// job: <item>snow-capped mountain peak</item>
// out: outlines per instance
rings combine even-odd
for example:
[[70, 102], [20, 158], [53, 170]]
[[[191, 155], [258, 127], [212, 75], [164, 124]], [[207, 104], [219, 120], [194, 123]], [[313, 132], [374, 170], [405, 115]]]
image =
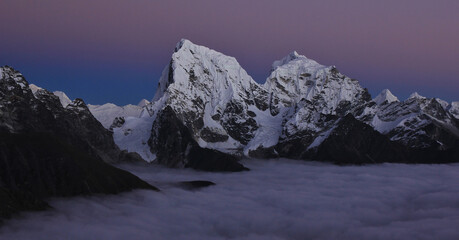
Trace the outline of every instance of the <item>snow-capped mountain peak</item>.
[[38, 85], [33, 84], [29, 84], [29, 87], [33, 94], [35, 95], [37, 91], [38, 92], [39, 90], [43, 90], [43, 88], [36, 86]]
[[186, 39], [182, 39], [178, 44], [172, 56], [171, 62], [165, 69], [159, 82], [158, 89], [153, 99], [155, 101], [161, 98], [165, 93], [170, 94], [181, 92], [195, 95], [192, 97], [199, 97], [200, 92], [208, 90], [211, 91], [204, 94], [211, 94], [216, 98], [212, 99], [215, 106], [216, 101], [228, 101], [233, 97], [238, 97], [249, 88], [256, 83], [239, 64], [235, 58], [227, 56], [223, 54], [203, 46], [197, 45]]
[[2, 66], [4, 67], [0, 67], [0, 80], [10, 82], [8, 81], [14, 82], [16, 86], [20, 86], [18, 87], [23, 90], [27, 87], [28, 83], [20, 72], [8, 66]]
[[280, 102], [283, 106], [291, 106], [303, 99], [310, 101], [314, 101], [322, 99], [324, 104], [323, 113], [332, 113], [341, 101], [347, 101], [351, 102], [362, 95], [364, 90], [356, 80], [347, 77], [339, 72], [335, 66], [324, 66], [315, 61], [304, 56], [293, 53], [283, 59], [272, 63], [276, 68], [271, 73], [264, 86], [268, 91], [279, 98]]
[[165, 93], [197, 91], [206, 87], [219, 93], [214, 92], [214, 96], [220, 98], [219, 100], [228, 100], [233, 96], [238, 97], [239, 93], [232, 93], [241, 87], [247, 89], [256, 83], [239, 64], [235, 58], [227, 56], [221, 53], [203, 46], [197, 45], [186, 39], [182, 39], [177, 45], [173, 54], [169, 65], [165, 68], [159, 81], [158, 88], [152, 101], [159, 100]]
[[144, 107], [150, 104], [150, 101], [146, 100], [147, 99], [142, 99], [137, 105], [137, 106], [142, 107]]
[[373, 99], [374, 102], [379, 105], [386, 103], [399, 102], [399, 99], [395, 96], [393, 95], [389, 89], [384, 89], [378, 96]]
[[289, 55], [289, 56], [291, 59], [295, 59], [301, 56], [296, 52], [298, 51], [292, 51]]
[[[53, 94], [54, 95], [58, 97], [62, 106], [65, 108], [70, 104], [72, 104], [73, 101], [63, 92], [61, 91], [54, 91]], [[47, 94], [48, 92], [48, 91], [34, 84], [29, 84], [29, 88], [32, 92], [35, 97], [37, 98], [42, 94]]]
[[301, 62], [296, 64], [298, 64], [305, 65], [310, 67], [321, 68], [326, 66], [321, 65], [315, 61], [311, 59], [308, 59], [306, 56], [298, 54], [296, 51], [294, 51], [290, 53], [285, 57], [280, 60], [274, 61], [272, 65], [271, 72], [275, 71], [278, 67], [287, 65], [288, 64], [293, 61], [301, 61]]
[[212, 147], [223, 150], [241, 148], [253, 138], [255, 129], [257, 129], [257, 120], [268, 108], [268, 95], [266, 90], [254, 81], [240, 65], [234, 57], [227, 56], [221, 53], [203, 46], [197, 45], [188, 40], [183, 39], [177, 45], [169, 64], [164, 70], [158, 85], [158, 89], [153, 99], [155, 103], [149, 107], [154, 108], [149, 112], [157, 112], [169, 105], [183, 124], [193, 129], [194, 137], [201, 147]]
[[54, 91], [53, 94], [57, 96], [58, 98], [59, 96], [59, 99], [63, 107], [65, 108], [70, 104], [73, 102], [64, 92], [60, 91]]
[[[302, 139], [303, 147], [297, 150], [300, 156], [305, 149], [312, 149], [317, 147], [325, 138], [338, 118], [342, 117], [358, 108], [371, 100], [367, 90], [361, 87], [357, 80], [352, 79], [340, 73], [335, 66], [324, 66], [315, 61], [304, 56], [293, 53], [281, 60], [274, 62], [275, 69], [271, 73], [264, 85], [270, 96], [270, 104], [274, 105], [280, 109], [280, 111], [286, 113], [281, 128], [282, 135], [279, 141], [280, 146], [286, 146], [279, 148], [279, 154], [283, 154], [282, 151], [290, 151], [292, 139]], [[335, 117], [327, 118], [332, 115]]]
[[187, 39], [181, 39], [176, 45], [174, 52], [175, 52], [179, 51], [182, 47], [186, 48], [189, 47], [187, 48], [194, 46], [192, 45], [196, 45], [189, 40]]
[[278, 67], [286, 64], [293, 60], [297, 59], [301, 57], [306, 58], [305, 56], [300, 55], [295, 51], [294, 51], [290, 53], [285, 57], [280, 60], [274, 61], [272, 65], [271, 72], [275, 70]]
[[415, 92], [411, 94], [408, 99], [426, 99], [426, 97], [420, 95], [419, 93]]

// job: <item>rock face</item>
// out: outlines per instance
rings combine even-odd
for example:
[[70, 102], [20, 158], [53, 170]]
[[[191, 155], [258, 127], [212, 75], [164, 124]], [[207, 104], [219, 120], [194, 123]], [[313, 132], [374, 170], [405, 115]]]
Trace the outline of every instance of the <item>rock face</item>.
[[199, 145], [192, 136], [189, 129], [183, 124], [171, 107], [167, 106], [165, 109], [161, 110], [155, 124], [162, 127], [157, 128], [153, 128], [159, 131], [152, 131], [151, 145], [156, 147], [158, 163], [171, 167], [190, 167], [196, 169], [210, 171], [237, 171], [248, 170], [237, 162], [237, 158], [231, 155], [227, 154], [211, 149], [199, 147]]
[[370, 126], [354, 118], [353, 114], [349, 114], [340, 119], [320, 145], [317, 147], [316, 151], [312, 151], [308, 154], [306, 154], [306, 158], [332, 162], [340, 164], [363, 164], [370, 163], [393, 162], [408, 162], [409, 158], [408, 153], [403, 145], [391, 141], [388, 137], [383, 135], [376, 131]]
[[[261, 123], [266, 115], [271, 115], [267, 102], [268, 92], [254, 81], [241, 67], [235, 59], [204, 47], [195, 45], [186, 39], [178, 43], [169, 65], [164, 70], [161, 78], [152, 104], [145, 107], [146, 118], [150, 118], [153, 126], [151, 135], [148, 141], [151, 152], [155, 153], [159, 163], [171, 162], [170, 155], [160, 154], [169, 150], [160, 139], [160, 129], [167, 129], [169, 122], [164, 120], [171, 112], [187, 130], [193, 142], [182, 143], [186, 146], [189, 144], [199, 146], [200, 151], [205, 151], [206, 158], [200, 157], [202, 161], [210, 159], [206, 165], [215, 160], [212, 164], [216, 166], [221, 164], [225, 166], [221, 170], [226, 169], [241, 170], [241, 166], [234, 168], [226, 163], [235, 156], [241, 156], [245, 148], [257, 134], [258, 130], [263, 127]], [[192, 163], [190, 158], [184, 158], [182, 153], [183, 163], [176, 166], [188, 166], [196, 168], [201, 168], [196, 162]], [[199, 157], [196, 151], [192, 148], [189, 156]]]
[[435, 148], [443, 150], [456, 146], [457, 140], [459, 137], [459, 125], [457, 119], [454, 115], [448, 112], [449, 106], [444, 104], [443, 101], [435, 98], [429, 99], [421, 96], [416, 93], [409, 98], [402, 102], [397, 101], [380, 103], [380, 105], [368, 105], [364, 112], [360, 117], [363, 120], [368, 124], [374, 127], [374, 129], [387, 136], [393, 141], [399, 142], [406, 146], [413, 148]]
[[67, 140], [87, 151], [107, 162], [115, 162], [119, 161], [120, 150], [116, 145], [110, 132], [102, 128], [99, 122], [92, 116], [83, 100], [79, 99], [74, 100], [64, 108], [59, 98], [46, 90], [42, 89], [37, 89], [34, 94], [28, 84], [21, 74], [13, 69], [2, 67], [3, 77], [1, 82], [0, 103], [0, 130], [13, 133], [34, 132], [49, 132]]
[[[58, 97], [60, 101], [62, 106], [65, 108], [69, 105], [72, 104], [72, 100], [63, 92], [61, 91], [55, 91], [52, 93]], [[38, 91], [43, 89], [40, 88], [34, 91], [32, 87], [30, 87], [34, 94]], [[29, 85], [32, 86], [33, 84]]]
[[250, 142], [259, 126], [256, 117], [269, 108], [266, 102], [268, 96], [267, 92], [252, 79], [242, 68], [235, 59], [201, 46], [194, 45], [189, 40], [182, 40], [177, 46], [169, 65], [164, 71], [159, 83], [157, 91], [153, 100], [162, 103], [159, 108], [171, 107], [177, 116], [192, 132], [194, 137], [201, 147], [213, 148], [225, 152], [231, 152], [241, 149]]
[[[263, 85], [257, 84], [233, 58], [205, 47], [196, 45], [187, 40], [182, 40], [177, 45], [168, 66], [164, 69], [155, 95], [151, 103], [145, 105], [139, 118], [127, 118], [125, 122], [114, 127], [115, 142], [123, 149], [136, 152], [149, 161], [155, 161], [173, 167], [192, 167], [189, 149], [198, 149], [213, 152], [211, 156], [198, 161], [217, 164], [227, 164], [217, 159], [246, 156], [260, 158], [284, 157], [298, 159], [308, 159], [341, 163], [400, 162], [444, 162], [453, 159], [446, 156], [443, 160], [428, 159], [416, 154], [420, 152], [441, 155], [458, 147], [459, 129], [457, 116], [459, 109], [457, 102], [450, 104], [439, 99], [429, 99], [416, 94], [402, 102], [387, 89], [373, 99], [357, 80], [350, 78], [339, 72], [335, 66], [325, 66], [295, 52], [273, 63], [269, 77]], [[219, 152], [223, 157], [214, 157], [214, 152]], [[334, 146], [340, 142], [346, 142], [338, 146]]]
[[319, 146], [316, 151], [313, 151], [306, 155], [308, 159], [331, 162], [339, 164], [361, 164], [391, 162], [394, 163], [442, 163], [457, 162], [459, 157], [458, 153], [459, 145], [458, 141], [446, 150], [440, 150], [432, 146], [428, 148], [418, 149], [420, 148], [411, 148], [397, 141], [393, 141], [388, 137], [376, 131], [370, 126], [356, 119], [350, 113], [338, 122], [329, 135]]
[[449, 113], [453, 115], [456, 119], [459, 119], [459, 102], [452, 102], [452, 103], [448, 108]]
[[2, 206], [0, 208], [0, 224], [2, 223], [2, 219], [7, 218], [11, 218], [15, 214], [16, 214], [20, 211], [40, 211], [45, 210], [51, 207], [44, 201], [40, 199], [35, 197], [33, 194], [21, 191], [17, 191], [4, 187], [0, 187], [0, 197]]
[[333, 66], [327, 67], [319, 64], [312, 60], [293, 52], [283, 59], [273, 63], [272, 71], [264, 86], [269, 90], [271, 96], [277, 96], [280, 100], [279, 104], [271, 100], [270, 104], [277, 104], [283, 113], [285, 113], [282, 123], [282, 133], [276, 148], [281, 156], [293, 158], [301, 158], [302, 153], [317, 146], [324, 137], [335, 125], [338, 119], [349, 113], [357, 114], [361, 111], [361, 107], [370, 100], [370, 96], [366, 89], [362, 88], [356, 80], [349, 78], [342, 74]]
[[103, 127], [91, 114], [82, 99], [77, 99], [70, 103], [64, 108], [59, 97], [43, 89], [34, 86], [30, 86], [20, 73], [9, 67], [1, 67], [0, 72], [0, 181], [1, 194], [9, 196], [0, 200], [8, 202], [12, 199], [18, 199], [20, 204], [14, 205], [0, 203], [0, 212], [4, 217], [21, 210], [42, 209], [46, 206], [42, 199], [53, 196], [72, 196], [81, 194], [102, 193], [116, 193], [137, 188], [155, 189], [154, 188], [128, 172], [113, 167], [105, 162], [116, 162], [126, 159], [132, 159], [130, 154], [123, 152], [115, 145], [111, 133]]

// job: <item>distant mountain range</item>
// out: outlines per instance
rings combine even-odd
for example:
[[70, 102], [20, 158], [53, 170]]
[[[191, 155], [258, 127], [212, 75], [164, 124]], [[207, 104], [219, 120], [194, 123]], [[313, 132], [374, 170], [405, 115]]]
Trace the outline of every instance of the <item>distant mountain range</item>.
[[[415, 93], [403, 102], [386, 89], [373, 99], [368, 92], [359, 82], [340, 73], [335, 66], [324, 66], [295, 52], [273, 63], [269, 76], [263, 85], [256, 83], [239, 64], [235, 59], [205, 47], [196, 45], [187, 40], [182, 40], [177, 45], [168, 66], [164, 69], [155, 95], [151, 102], [143, 105], [142, 110], [138, 107], [129, 115], [127, 111], [135, 106], [117, 107], [113, 105], [88, 106], [95, 117], [114, 132], [115, 143], [122, 149], [138, 153], [147, 161], [156, 161], [172, 167], [185, 167], [190, 163], [189, 149], [213, 150], [234, 157], [272, 158], [277, 157], [328, 161], [340, 164], [352, 163], [396, 162], [413, 163], [424, 162], [435, 163], [459, 161], [454, 154], [459, 144], [459, 102], [448, 103], [438, 98], [428, 99]], [[184, 131], [168, 132], [167, 128], [178, 128]], [[117, 121], [109, 124], [108, 117]], [[179, 126], [169, 126], [174, 122]], [[218, 158], [211, 161], [219, 162]]]
[[274, 63], [265, 84], [257, 84], [239, 64], [236, 59], [186, 40], [181, 40], [177, 45], [170, 61], [162, 73], [153, 101], [142, 100], [138, 105], [117, 106], [113, 104], [86, 105], [82, 99], [70, 100], [64, 92], [50, 92], [27, 82], [21, 73], [8, 66], [0, 67], [0, 197], [1, 201], [0, 216], [8, 216], [20, 210], [44, 209], [48, 205], [42, 200], [52, 196], [67, 196], [96, 193], [115, 193], [136, 188], [156, 189], [135, 176], [109, 165], [122, 161], [152, 161], [171, 167], [187, 167], [210, 171], [242, 171], [247, 169], [238, 161], [242, 158], [286, 158], [332, 162], [338, 164], [362, 164], [387, 162], [410, 163], [443, 163], [459, 161], [459, 102], [448, 103], [438, 98], [429, 99], [415, 93], [402, 102], [387, 89], [374, 98], [355, 80], [344, 75], [334, 66], [324, 66], [295, 52]]

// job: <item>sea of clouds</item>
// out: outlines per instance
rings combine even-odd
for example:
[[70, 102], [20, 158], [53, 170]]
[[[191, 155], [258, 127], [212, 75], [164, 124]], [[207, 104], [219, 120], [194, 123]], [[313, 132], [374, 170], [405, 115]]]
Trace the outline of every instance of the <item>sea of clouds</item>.
[[[352, 239], [459, 239], [459, 165], [414, 165], [392, 164], [361, 166], [338, 166], [316, 163], [285, 160], [262, 161], [248, 160], [243, 163], [253, 170], [248, 172], [234, 173], [208, 173], [189, 170], [177, 170], [154, 166], [125, 165], [121, 167], [128, 170], [161, 189], [160, 193], [142, 190], [111, 196], [98, 196], [83, 198], [59, 199], [52, 200], [53, 211], [24, 214], [21, 218], [10, 221], [0, 229], [0, 239], [155, 239]], [[199, 190], [191, 191], [177, 187], [177, 181], [204, 180], [214, 181], [216, 185]]]

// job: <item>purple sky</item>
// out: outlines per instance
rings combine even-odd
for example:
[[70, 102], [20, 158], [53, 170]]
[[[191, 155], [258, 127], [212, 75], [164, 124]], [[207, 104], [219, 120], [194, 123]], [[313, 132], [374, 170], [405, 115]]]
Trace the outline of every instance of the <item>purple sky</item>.
[[145, 0], [83, 0], [73, 1], [51, 0], [0, 0], [0, 65], [10, 65], [23, 72], [29, 81], [50, 90], [64, 90], [71, 98], [82, 97], [89, 103], [97, 104], [111, 102], [119, 104], [136, 103], [142, 98], [152, 99], [162, 69], [167, 64], [176, 43], [183, 38], [235, 57], [256, 81], [264, 83], [272, 62], [294, 50], [325, 65], [336, 65], [341, 72], [356, 79], [374, 95], [384, 88], [388, 88], [402, 99], [414, 91], [429, 97], [440, 97], [449, 101], [459, 99], [459, 0], [387, 0], [383, 1], [363, 0], [320, 0], [315, 1], [293, 0], [288, 1], [272, 0], [169, 0], [165, 1]]

